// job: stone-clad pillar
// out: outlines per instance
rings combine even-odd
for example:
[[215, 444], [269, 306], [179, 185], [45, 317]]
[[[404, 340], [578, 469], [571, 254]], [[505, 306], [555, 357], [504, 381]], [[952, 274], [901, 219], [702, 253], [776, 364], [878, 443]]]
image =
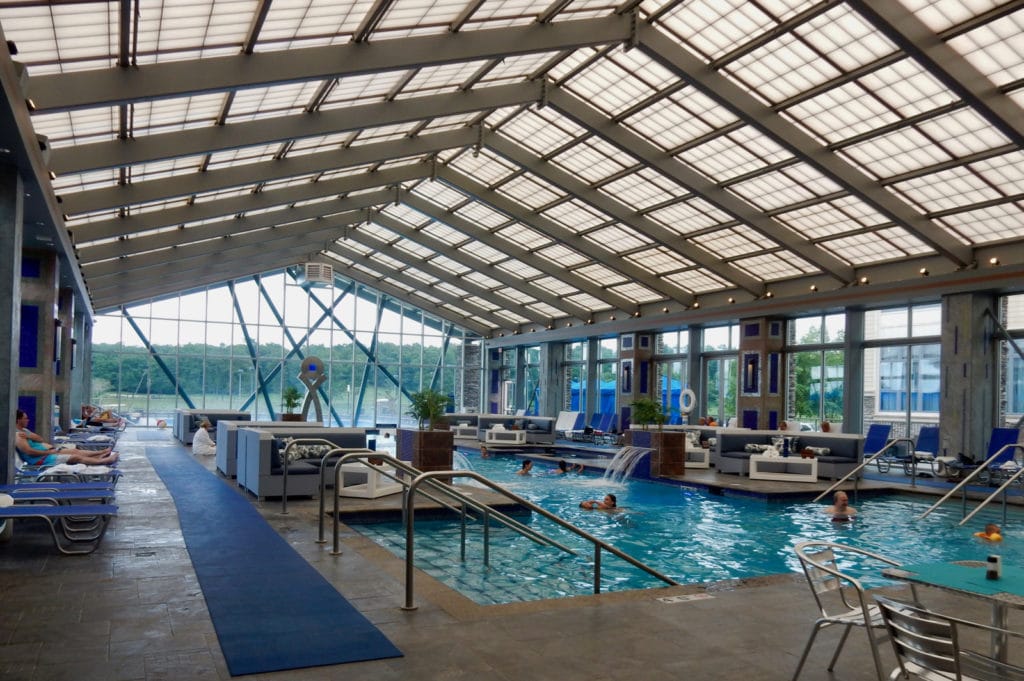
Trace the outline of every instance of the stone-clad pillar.
[[15, 461], [13, 457], [14, 447], [14, 412], [17, 407], [18, 385], [18, 361], [21, 319], [20, 311], [23, 228], [23, 187], [17, 168], [7, 165], [0, 165], [0, 326], [6, 327], [6, 333], [0, 333], [0, 391], [0, 441], [7, 444], [0, 453], [0, 482], [9, 483], [13, 478]]
[[740, 320], [740, 353], [738, 369], [738, 407], [738, 427], [776, 430], [784, 419], [785, 395], [785, 366], [782, 352], [785, 338], [785, 321], [766, 317]]
[[46, 438], [51, 435], [53, 422], [52, 417], [57, 384], [56, 367], [57, 330], [57, 326], [59, 279], [59, 263], [55, 253], [25, 250], [22, 255], [21, 282], [21, 314], [19, 356], [18, 406], [29, 414], [31, 429]]
[[[642, 398], [656, 398], [653, 358], [653, 338], [650, 332], [623, 334], [619, 340], [619, 367], [618, 386], [619, 424], [625, 424], [631, 420], [631, 403]], [[661, 405], [667, 415], [669, 405]], [[625, 430], [624, 425], [620, 430]]]
[[988, 313], [997, 313], [997, 296], [985, 293], [967, 293], [944, 296], [943, 301], [941, 344], [941, 393], [942, 415], [940, 421], [940, 456], [955, 456], [962, 454], [976, 461], [984, 459], [992, 427], [999, 422], [998, 403], [998, 341], [994, 320]]

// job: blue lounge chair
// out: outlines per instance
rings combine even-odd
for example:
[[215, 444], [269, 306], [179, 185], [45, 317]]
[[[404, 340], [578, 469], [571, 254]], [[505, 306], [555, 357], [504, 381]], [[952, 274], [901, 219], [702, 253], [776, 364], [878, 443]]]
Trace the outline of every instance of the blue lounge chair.
[[915, 459], [918, 466], [927, 463], [931, 469], [930, 473], [918, 473], [927, 476], [934, 474], [938, 476], [937, 459], [939, 448], [939, 434], [940, 430], [938, 426], [922, 426], [920, 430], [912, 453], [913, 459], [908, 456], [904, 464], [904, 472], [908, 475], [913, 475]]
[[116, 515], [118, 507], [106, 504], [69, 505], [17, 504], [9, 507], [0, 508], [0, 522], [28, 519], [38, 519], [45, 522], [53, 538], [55, 545], [60, 552], [67, 555], [88, 554], [95, 551], [106, 531], [110, 519]]
[[[865, 459], [869, 458], [885, 448], [888, 442], [892, 427], [891, 424], [871, 424], [864, 439], [863, 454]], [[903, 464], [903, 460], [896, 456], [896, 452], [887, 452], [874, 461], [880, 473], [886, 473], [893, 463]]]

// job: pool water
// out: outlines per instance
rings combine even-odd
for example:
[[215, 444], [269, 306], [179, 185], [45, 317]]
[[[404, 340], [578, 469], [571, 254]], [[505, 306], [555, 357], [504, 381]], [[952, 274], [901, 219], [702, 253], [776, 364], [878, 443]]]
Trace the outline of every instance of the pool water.
[[[834, 523], [823, 513], [824, 503], [768, 501], [743, 497], [725, 497], [674, 485], [642, 481], [612, 484], [593, 474], [552, 475], [554, 464], [536, 463], [532, 477], [516, 476], [520, 459], [500, 456], [484, 460], [470, 453], [468, 463], [476, 471], [681, 583], [702, 583], [800, 571], [793, 547], [802, 540], [836, 541], [868, 549], [907, 563], [943, 560], [984, 560], [989, 553], [1001, 553], [1005, 565], [1023, 563], [1024, 513], [1011, 508], [1002, 543], [991, 544], [972, 536], [988, 522], [1002, 523], [1002, 507], [990, 507], [960, 528], [961, 504], [952, 500], [923, 520], [915, 520], [936, 499], [909, 495], [871, 496], [858, 500], [859, 517], [853, 523]], [[459, 562], [460, 528], [457, 520], [416, 521], [415, 566], [482, 605], [593, 594], [593, 545], [536, 514], [522, 522], [577, 550], [577, 557], [540, 545], [494, 522], [490, 528], [490, 567], [484, 565], [482, 522], [469, 525], [465, 562]], [[647, 588], [665, 584], [607, 552], [601, 552], [602, 592]], [[357, 530], [398, 555], [405, 556], [404, 532], [400, 522], [354, 526]], [[601, 499], [608, 491], [617, 495], [620, 512], [587, 511], [579, 508], [581, 499]], [[871, 585], [882, 583], [879, 575], [861, 575]], [[459, 485], [475, 484], [463, 479]]]

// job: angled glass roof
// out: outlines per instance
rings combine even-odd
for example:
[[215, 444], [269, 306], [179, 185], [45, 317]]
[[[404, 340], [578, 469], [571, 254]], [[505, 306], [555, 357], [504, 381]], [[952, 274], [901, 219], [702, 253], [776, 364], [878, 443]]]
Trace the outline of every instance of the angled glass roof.
[[[59, 196], [93, 305], [102, 310], [180, 289], [317, 258], [331, 260], [352, 278], [485, 335], [550, 327], [692, 305], [802, 296], [808, 290], [841, 291], [863, 277], [897, 286], [925, 265], [934, 274], [957, 275], [998, 253], [1000, 261], [1020, 265], [1024, 254], [1024, 6], [980, 0], [817, 1], [805, 0], [573, 1], [555, 4], [527, 1], [149, 0], [133, 3], [0, 0], [0, 26], [27, 68], [34, 130], [49, 139], [53, 191]], [[188, 260], [214, 249], [223, 263], [220, 273], [196, 273]]]

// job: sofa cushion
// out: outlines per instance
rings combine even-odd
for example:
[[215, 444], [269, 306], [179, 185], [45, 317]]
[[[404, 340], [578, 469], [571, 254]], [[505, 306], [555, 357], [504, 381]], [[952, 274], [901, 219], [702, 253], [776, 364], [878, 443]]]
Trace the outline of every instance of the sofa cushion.
[[336, 447], [323, 444], [294, 444], [288, 450], [288, 461], [293, 462], [303, 460], [319, 461], [330, 451]]

